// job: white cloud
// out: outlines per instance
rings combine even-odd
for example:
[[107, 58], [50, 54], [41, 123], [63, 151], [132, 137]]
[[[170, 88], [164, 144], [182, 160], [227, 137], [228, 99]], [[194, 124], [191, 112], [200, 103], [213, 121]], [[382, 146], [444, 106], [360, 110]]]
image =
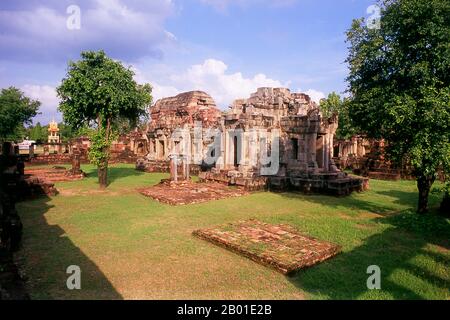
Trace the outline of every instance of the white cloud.
[[[151, 75], [147, 74], [137, 67], [131, 67], [135, 73], [135, 80], [139, 83], [150, 83], [153, 88], [153, 94], [154, 102], [159, 99], [176, 95], [182, 92], [197, 90], [203, 91], [211, 95], [219, 107], [223, 109], [227, 107], [236, 99], [243, 98], [247, 98], [260, 87], [289, 87], [289, 83], [285, 83], [270, 78], [264, 74], [260, 73], [246, 79], [241, 72], [231, 73], [227, 72], [228, 66], [222, 61], [214, 59], [207, 59], [201, 64], [197, 64], [193, 65], [183, 72], [177, 73], [172, 70], [164, 84], [154, 80]], [[42, 104], [40, 109], [41, 115], [37, 116], [34, 122], [40, 121], [45, 124], [53, 118], [59, 122], [61, 119], [61, 114], [57, 112], [59, 101], [55, 88], [47, 85], [34, 85], [28, 84], [21, 87], [21, 90], [29, 97], [41, 101]], [[313, 101], [319, 103], [320, 99], [325, 98], [325, 94], [319, 90], [310, 89], [303, 91], [300, 89], [296, 92], [303, 92], [307, 94], [311, 97]]]
[[255, 92], [258, 87], [283, 87], [288, 85], [276, 80], [272, 79], [261, 73], [249, 78], [244, 77], [241, 72], [231, 73], [227, 73], [228, 67], [223, 61], [212, 59], [207, 59], [201, 64], [193, 65], [184, 72], [180, 74], [176, 74], [170, 77], [171, 81], [175, 87], [179, 88], [183, 91], [198, 90], [204, 91], [211, 95], [219, 106], [223, 108], [229, 106], [236, 98], [245, 98], [249, 97], [251, 93]]
[[41, 102], [41, 105], [38, 111], [42, 114], [33, 119], [35, 123], [39, 121], [45, 124], [54, 118], [57, 121], [61, 121], [61, 114], [57, 112], [57, 108], [59, 104], [59, 99], [57, 96], [56, 90], [54, 87], [46, 85], [34, 85], [26, 84], [20, 88], [24, 93], [28, 97], [34, 100], [37, 100]]
[[170, 42], [176, 41], [176, 36], [164, 29], [165, 20], [173, 13], [174, 6], [171, 0], [154, 0], [150, 1], [132, 0], [80, 0], [76, 3], [80, 9], [81, 28], [76, 30], [69, 30], [66, 23], [71, 15], [66, 12], [66, 6], [59, 1], [44, 0], [38, 6], [24, 3], [25, 9], [19, 10], [0, 9], [0, 30], [5, 31], [0, 34], [1, 51], [0, 58], [12, 60], [21, 59], [65, 61], [69, 58], [78, 58], [80, 50], [96, 50], [103, 49], [109, 54], [118, 58], [132, 60], [147, 56], [157, 57], [161, 55], [161, 47]]
[[[326, 97], [324, 93], [323, 92], [312, 89], [308, 89], [308, 90], [304, 92], [305, 94], [309, 95], [314, 102], [319, 103], [321, 99], [325, 98]], [[302, 92], [300, 89], [299, 92]]]
[[[223, 109], [227, 107], [236, 99], [243, 98], [247, 98], [260, 87], [289, 87], [289, 82], [283, 82], [279, 80], [273, 79], [262, 73], [257, 74], [251, 77], [246, 77], [240, 72], [232, 73], [228, 72], [228, 67], [223, 61], [215, 59], [207, 59], [201, 64], [194, 64], [184, 71], [178, 72], [169, 69], [165, 70], [168, 74], [164, 79], [155, 81], [152, 76], [152, 72], [147, 73], [136, 67], [132, 67], [135, 74], [135, 80], [139, 83], [150, 83], [153, 87], [153, 96], [155, 101], [161, 98], [172, 96], [182, 92], [197, 90], [203, 91], [211, 95], [219, 107]], [[304, 92], [300, 89], [295, 92], [303, 92], [307, 94], [317, 103], [326, 95], [322, 92], [311, 88]]]

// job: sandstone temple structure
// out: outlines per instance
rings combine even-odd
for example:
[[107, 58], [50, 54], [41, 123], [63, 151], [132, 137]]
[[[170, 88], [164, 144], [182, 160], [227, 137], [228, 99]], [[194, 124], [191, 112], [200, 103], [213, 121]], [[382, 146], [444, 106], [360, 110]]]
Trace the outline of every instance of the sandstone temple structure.
[[347, 175], [336, 167], [333, 160], [334, 137], [337, 127], [337, 117], [323, 118], [319, 108], [308, 95], [301, 93], [293, 93], [287, 88], [260, 88], [248, 98], [235, 100], [227, 112], [220, 112], [211, 96], [201, 91], [186, 92], [176, 96], [159, 100], [150, 109], [151, 119], [144, 134], [148, 139], [148, 154], [137, 161], [137, 169], [148, 171], [169, 171], [171, 161], [181, 167], [184, 173], [187, 165], [191, 173], [198, 174], [202, 181], [212, 181], [245, 187], [248, 191], [261, 189], [280, 190], [292, 189], [307, 192], [316, 192], [345, 195], [355, 191], [363, 191], [367, 186], [367, 179]]

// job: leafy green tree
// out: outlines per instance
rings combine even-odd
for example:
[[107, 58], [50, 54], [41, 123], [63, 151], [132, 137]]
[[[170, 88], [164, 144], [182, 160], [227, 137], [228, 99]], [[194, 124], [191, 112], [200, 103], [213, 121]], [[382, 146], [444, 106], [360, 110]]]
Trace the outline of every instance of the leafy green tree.
[[352, 124], [349, 114], [349, 104], [347, 99], [342, 100], [340, 96], [336, 92], [332, 92], [325, 98], [320, 101], [320, 108], [324, 117], [330, 118], [334, 114], [338, 114], [338, 128], [336, 132], [336, 137], [339, 139], [348, 139], [357, 134], [356, 128]]
[[89, 154], [90, 161], [98, 167], [98, 175], [100, 187], [104, 189], [107, 185], [107, 173], [110, 147], [118, 132], [118, 124], [125, 119], [133, 121], [145, 114], [145, 108], [152, 102], [151, 87], [148, 83], [142, 86], [137, 84], [133, 79], [134, 74], [132, 70], [123, 66], [120, 62], [112, 60], [102, 51], [96, 52], [89, 51], [81, 53], [81, 60], [69, 63], [67, 75], [57, 89], [58, 94], [61, 100], [59, 110], [63, 113], [64, 121], [75, 129], [86, 127], [91, 127], [96, 129], [91, 135], [91, 146]]
[[60, 130], [61, 141], [63, 142], [67, 142], [74, 138], [78, 135], [78, 130], [76, 130], [70, 125], [62, 122], [58, 124], [58, 126]]
[[25, 133], [24, 124], [31, 124], [32, 118], [36, 116], [41, 103], [38, 101], [32, 100], [25, 96], [23, 92], [16, 88], [11, 87], [6, 89], [2, 89], [0, 95], [0, 140], [18, 140], [22, 138]]
[[437, 169], [441, 168], [448, 172], [450, 165], [450, 0], [388, 0], [380, 2], [381, 13], [380, 28], [369, 28], [362, 19], [353, 21], [352, 27], [347, 33], [347, 40], [349, 44], [349, 55], [347, 59], [350, 69], [348, 80], [351, 97], [349, 110], [353, 121], [370, 137], [387, 139], [388, 144], [387, 151], [391, 159], [399, 163], [407, 156], [413, 166], [419, 192], [418, 213], [427, 213], [429, 191], [436, 178]]
[[48, 127], [46, 126], [42, 126], [38, 121], [35, 126], [30, 126], [28, 129], [28, 136], [30, 140], [34, 140], [38, 143], [42, 143], [47, 141], [48, 137]]

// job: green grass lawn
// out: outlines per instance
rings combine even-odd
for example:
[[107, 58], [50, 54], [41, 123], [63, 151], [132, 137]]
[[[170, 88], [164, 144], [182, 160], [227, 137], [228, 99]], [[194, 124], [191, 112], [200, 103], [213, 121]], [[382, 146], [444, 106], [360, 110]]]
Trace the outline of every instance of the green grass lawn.
[[[415, 183], [411, 181], [394, 182], [370, 180], [370, 191], [341, 198], [327, 196], [261, 192], [242, 197], [177, 207], [161, 204], [136, 192], [135, 188], [156, 184], [166, 174], [152, 174], [137, 172], [132, 165], [118, 165], [110, 167], [110, 185], [106, 191], [99, 191], [93, 166], [82, 166], [88, 177], [82, 181], [57, 183], [60, 195], [50, 198], [42, 198], [17, 204], [24, 224], [24, 236], [23, 247], [17, 255], [29, 279], [28, 285], [32, 298], [39, 299], [300, 299], [450, 299], [450, 221], [434, 215], [421, 217], [412, 212], [417, 199]], [[238, 255], [191, 236], [193, 230], [251, 218], [271, 223], [287, 223], [312, 236], [343, 246], [343, 253], [330, 260], [300, 272], [295, 277], [287, 277]], [[69, 291], [66, 287], [66, 267], [77, 264], [82, 269], [82, 290]], [[381, 290], [367, 290], [366, 283], [368, 275], [366, 271], [369, 265], [378, 265], [381, 269]], [[431, 194], [430, 203], [433, 208], [439, 204], [441, 194]]]

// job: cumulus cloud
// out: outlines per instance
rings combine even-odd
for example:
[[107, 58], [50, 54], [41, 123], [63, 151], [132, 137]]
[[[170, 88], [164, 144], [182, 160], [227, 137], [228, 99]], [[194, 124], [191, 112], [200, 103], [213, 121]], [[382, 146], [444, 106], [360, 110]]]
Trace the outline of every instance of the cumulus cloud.
[[259, 87], [282, 87], [288, 85], [276, 80], [272, 79], [261, 73], [249, 78], [244, 77], [241, 72], [231, 73], [227, 72], [228, 66], [222, 61], [214, 59], [207, 59], [201, 64], [197, 64], [193, 65], [186, 70], [179, 73], [174, 73], [168, 76], [165, 84], [153, 81], [150, 75], [143, 72], [137, 68], [134, 68], [136, 81], [140, 83], [151, 83], [154, 89], [153, 94], [155, 100], [166, 97], [175, 95], [181, 92], [196, 90], [204, 91], [211, 95], [220, 107], [225, 108], [231, 104], [236, 98], [246, 98]]
[[[138, 68], [134, 67], [135, 79], [138, 83], [150, 83], [153, 87], [153, 94], [154, 100], [175, 95], [182, 92], [197, 90], [204, 91], [212, 96], [216, 102], [218, 106], [224, 109], [230, 105], [236, 99], [248, 97], [260, 87], [289, 87], [289, 82], [283, 82], [279, 80], [273, 79], [262, 73], [250, 77], [246, 77], [240, 72], [232, 73], [228, 71], [228, 67], [223, 61], [215, 59], [207, 59], [203, 63], [193, 65], [183, 71], [177, 73], [173, 69], [162, 85], [159, 80], [155, 82], [150, 73], [146, 73]], [[309, 95], [313, 101], [319, 103], [320, 99], [325, 98], [325, 94], [319, 90], [309, 89], [305, 91], [299, 89], [295, 92], [303, 92]]]
[[33, 85], [27, 84], [20, 88], [24, 93], [28, 97], [34, 100], [37, 100], [41, 102], [41, 105], [39, 109], [40, 114], [32, 121], [35, 123], [40, 122], [45, 124], [54, 118], [57, 121], [61, 121], [62, 118], [60, 113], [57, 112], [57, 108], [59, 104], [59, 99], [57, 95], [55, 87], [50, 86], [46, 85]]
[[[281, 81], [273, 79], [264, 74], [260, 73], [250, 77], [246, 77], [240, 72], [232, 73], [228, 71], [228, 67], [223, 61], [214, 59], [207, 59], [203, 63], [193, 65], [179, 73], [174, 70], [167, 76], [165, 81], [155, 81], [152, 75], [143, 71], [139, 67], [133, 66], [132, 69], [135, 74], [135, 80], [139, 83], [150, 83], [153, 88], [153, 94], [154, 102], [159, 99], [166, 97], [173, 96], [183, 92], [195, 90], [205, 91], [213, 97], [219, 107], [224, 109], [230, 105], [235, 99], [248, 97], [260, 87], [289, 87], [289, 83], [284, 83]], [[41, 101], [42, 105], [40, 109], [41, 115], [36, 118], [35, 122], [40, 121], [45, 124], [53, 118], [59, 122], [62, 116], [57, 112], [57, 108], [59, 101], [54, 87], [46, 85], [24, 85], [21, 88], [28, 97]], [[296, 91], [308, 94], [316, 103], [326, 96], [323, 92], [312, 89], [305, 91], [299, 90]]]
[[54, 0], [34, 1], [19, 1], [14, 6], [2, 3], [0, 7], [0, 58], [7, 60], [60, 61], [77, 58], [81, 50], [95, 50], [104, 49], [109, 54], [116, 58], [132, 60], [147, 56], [159, 57], [161, 53], [161, 46], [176, 39], [174, 35], [164, 29], [164, 22], [173, 13], [173, 4], [171, 0], [154, 0], [150, 1], [138, 0], [85, 0], [77, 1], [76, 5], [80, 8], [80, 29], [70, 30], [67, 26], [67, 21], [74, 12], [66, 9], [74, 3], [68, 0], [58, 1]]
[[[319, 103], [321, 99], [326, 98], [325, 94], [323, 92], [312, 89], [309, 89], [304, 92], [304, 93], [310, 96], [313, 101], [317, 103]], [[302, 92], [300, 89], [299, 92]]]
[[244, 77], [241, 72], [231, 73], [227, 72], [228, 67], [223, 61], [212, 59], [207, 59], [201, 64], [194, 65], [187, 69], [187, 71], [179, 75], [174, 75], [170, 78], [176, 86], [181, 87], [183, 91], [192, 90], [201, 90], [205, 91], [211, 95], [219, 106], [225, 107], [231, 104], [234, 99], [247, 97], [259, 87], [282, 87], [287, 85], [279, 81], [272, 79], [261, 73], [249, 78]]

